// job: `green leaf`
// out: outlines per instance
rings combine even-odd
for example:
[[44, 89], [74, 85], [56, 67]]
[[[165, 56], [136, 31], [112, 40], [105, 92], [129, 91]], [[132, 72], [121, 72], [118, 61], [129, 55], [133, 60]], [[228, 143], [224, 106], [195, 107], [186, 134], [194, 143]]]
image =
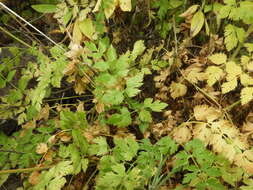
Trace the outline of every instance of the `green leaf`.
[[144, 44], [144, 41], [142, 40], [138, 40], [140, 41], [135, 42], [133, 50], [131, 54], [131, 60], [134, 61], [137, 57], [138, 56], [142, 54], [146, 48]]
[[89, 161], [88, 159], [82, 159], [81, 162], [82, 169], [84, 173], [85, 173], [88, 167]]
[[142, 80], [143, 82], [143, 73], [140, 73], [136, 75], [135, 76], [128, 79], [126, 83], [127, 87], [125, 90], [125, 92], [129, 97], [133, 97], [137, 95], [140, 91], [141, 90], [137, 89], [143, 85]]
[[82, 33], [87, 37], [92, 40], [93, 38], [93, 36], [95, 32], [95, 28], [91, 19], [89, 18], [87, 18], [80, 22], [79, 27]]
[[68, 11], [63, 17], [63, 25], [66, 26], [68, 24], [72, 17], [72, 11], [73, 13], [72, 9], [68, 9]]
[[82, 134], [80, 130], [72, 130], [72, 134], [74, 143], [81, 151], [82, 155], [85, 155], [86, 154], [88, 150], [88, 146], [89, 146], [87, 141], [83, 134]]
[[5, 180], [6, 182], [10, 174], [3, 174], [1, 175], [0, 176], [0, 188], [5, 182]]
[[108, 153], [108, 147], [107, 143], [106, 138], [102, 137], [98, 137], [96, 138], [92, 141], [96, 144], [92, 144], [89, 148], [89, 154], [92, 155], [96, 155], [100, 156], [105, 154]]
[[36, 106], [31, 105], [26, 108], [27, 110], [27, 119], [29, 120], [33, 120], [31, 119], [35, 118], [35, 116], [37, 116], [39, 112], [37, 110], [35, 107]]
[[221, 176], [221, 172], [219, 168], [211, 167], [209, 168], [204, 170], [207, 174], [208, 176], [213, 177], [220, 177]]
[[170, 154], [170, 155], [174, 154], [177, 150], [178, 149], [178, 145], [175, 143], [176, 142], [169, 137], [167, 136], [162, 138], [155, 144], [158, 146], [158, 150], [159, 150], [161, 154], [165, 155]]
[[114, 146], [113, 153], [118, 160], [126, 161], [130, 161], [132, 160], [135, 155], [136, 157], [137, 152], [139, 148], [139, 146], [137, 142], [134, 139], [130, 138], [123, 138], [125, 139], [119, 138], [114, 138], [115, 148]]
[[110, 90], [105, 93], [102, 97], [102, 99], [101, 99], [103, 103], [113, 105], [118, 105], [122, 103], [124, 99], [123, 93], [121, 91], [114, 89], [112, 90]]
[[10, 91], [8, 95], [7, 94], [7, 99], [8, 103], [13, 104], [22, 99], [23, 98], [23, 94], [19, 89], [15, 90], [14, 89], [10, 90]]
[[243, 28], [237, 27], [235, 28], [236, 32], [237, 38], [239, 42], [243, 43], [245, 38], [246, 33]]
[[94, 68], [98, 69], [100, 71], [105, 71], [109, 69], [109, 64], [107, 62], [101, 61], [99, 61], [94, 64]]
[[47, 171], [43, 171], [40, 176], [39, 179], [39, 183], [33, 187], [34, 190], [49, 189], [49, 188], [46, 187], [50, 187], [50, 189], [56, 190], [61, 190], [61, 189], [64, 185], [66, 183], [66, 179], [63, 177], [67, 175], [73, 174], [73, 167], [71, 163], [73, 162], [69, 161], [61, 161], [55, 166], [51, 168]]
[[64, 177], [60, 177], [58, 176], [56, 177], [52, 180], [50, 181], [47, 187], [48, 189], [53, 190], [61, 190], [62, 188], [65, 184], [67, 182], [65, 178]]
[[111, 44], [107, 51], [107, 57], [108, 61], [113, 61], [117, 59], [117, 55], [116, 50]]
[[119, 127], [126, 127], [131, 124], [132, 121], [131, 116], [129, 110], [125, 107], [124, 107], [119, 111], [122, 113], [118, 114], [119, 113], [114, 114], [108, 119], [108, 123]]
[[104, 85], [108, 88], [113, 87], [115, 84], [116, 86], [117, 80], [115, 76], [110, 74], [106, 72], [107, 73], [102, 73], [97, 77], [95, 79], [96, 83], [99, 83], [96, 85]]
[[6, 80], [4, 79], [0, 76], [0, 88], [4, 88], [6, 85]]
[[57, 8], [57, 7], [56, 5], [48, 4], [39, 4], [37, 5], [32, 5], [31, 7], [38, 12], [43, 13], [52, 13], [56, 12]]
[[236, 5], [236, 0], [224, 0], [224, 3], [228, 5]]
[[61, 128], [64, 129], [83, 129], [87, 127], [86, 114], [83, 112], [76, 112], [66, 111], [62, 111], [60, 114], [60, 119]]
[[236, 31], [236, 27], [230, 24], [228, 24], [225, 28], [225, 44], [228, 51], [229, 51], [236, 47], [238, 43], [238, 40]]
[[29, 76], [23, 75], [18, 82], [18, 86], [21, 91], [22, 89], [22, 91], [26, 89], [28, 83], [31, 78], [31, 76]]
[[69, 157], [70, 153], [69, 146], [64, 146], [66, 145], [61, 144], [59, 148], [58, 154], [61, 158], [65, 158]]
[[151, 98], [146, 98], [144, 101], [144, 106], [145, 108], [149, 108], [153, 111], [156, 112], [160, 112], [166, 107], [167, 107], [168, 104], [164, 103], [159, 100], [157, 100], [153, 102], [153, 99]]
[[9, 72], [6, 78], [6, 81], [9, 82], [12, 80], [15, 75], [16, 71], [17, 70], [13, 70]]
[[197, 173], [195, 172], [191, 173], [189, 173], [185, 174], [183, 180], [183, 184], [185, 184], [189, 183], [193, 180], [197, 178], [198, 178]]
[[205, 18], [205, 17], [202, 11], [199, 11], [195, 13], [191, 21], [191, 36], [193, 37], [197, 35], [201, 30], [204, 24]]
[[77, 147], [73, 144], [70, 144], [68, 150], [69, 150], [71, 155], [71, 159], [73, 163], [73, 167], [74, 169], [73, 173], [76, 174], [80, 173], [81, 169], [81, 157], [80, 152]]
[[227, 188], [221, 184], [219, 180], [218, 182], [218, 179], [214, 178], [209, 178], [208, 180], [204, 181], [201, 182], [196, 185], [196, 188], [199, 189], [205, 189], [209, 188], [215, 190], [223, 190]]
[[152, 117], [149, 111], [148, 111], [144, 109], [140, 111], [139, 115], [139, 119], [144, 122], [150, 122], [148, 123], [152, 122]]

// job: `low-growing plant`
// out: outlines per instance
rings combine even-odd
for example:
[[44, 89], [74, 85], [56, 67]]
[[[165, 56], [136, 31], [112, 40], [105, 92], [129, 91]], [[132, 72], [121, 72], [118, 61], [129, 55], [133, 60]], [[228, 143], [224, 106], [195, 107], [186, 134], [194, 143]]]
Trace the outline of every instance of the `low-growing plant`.
[[[62, 43], [58, 44], [41, 32], [54, 46], [49, 48], [35, 42], [32, 46], [0, 27], [1, 30], [22, 44], [22, 46], [4, 47], [0, 67], [0, 105], [1, 124], [10, 119], [16, 120], [19, 126], [17, 130], [6, 134], [0, 130], [0, 185], [4, 184], [12, 173], [23, 173], [23, 189], [34, 190], [87, 189], [105, 190], [130, 190], [195, 189], [199, 190], [236, 189], [245, 190], [252, 189], [253, 155], [251, 146], [252, 132], [252, 118], [250, 104], [253, 98], [252, 59], [252, 43], [250, 38], [252, 31], [252, 2], [247, 0], [201, 1], [161, 0], [157, 1], [121, 0], [63, 0], [31, 5], [33, 9], [40, 13], [47, 14], [47, 18], [59, 25], [59, 30], [53, 30], [64, 35]], [[120, 42], [124, 36], [117, 31], [127, 32], [126, 39], [133, 29], [137, 31], [136, 36], [124, 40], [124, 48]], [[165, 41], [159, 39], [151, 40], [149, 34], [142, 35], [149, 30], [156, 37], [157, 30]], [[237, 105], [246, 110], [237, 117], [232, 111]], [[7, 18], [3, 18], [5, 26], [9, 22]]]

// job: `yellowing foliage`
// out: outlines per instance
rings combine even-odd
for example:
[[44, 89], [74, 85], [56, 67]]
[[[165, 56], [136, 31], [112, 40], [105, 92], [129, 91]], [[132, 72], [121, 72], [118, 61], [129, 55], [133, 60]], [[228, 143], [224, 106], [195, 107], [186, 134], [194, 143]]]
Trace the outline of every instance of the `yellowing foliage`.
[[184, 84], [172, 82], [171, 86], [170, 84], [170, 90], [171, 96], [174, 100], [175, 99], [177, 98], [185, 95], [187, 91], [187, 88]]
[[226, 63], [227, 59], [227, 55], [223, 53], [217, 53], [215, 54], [214, 54], [208, 57], [214, 64], [219, 65]]

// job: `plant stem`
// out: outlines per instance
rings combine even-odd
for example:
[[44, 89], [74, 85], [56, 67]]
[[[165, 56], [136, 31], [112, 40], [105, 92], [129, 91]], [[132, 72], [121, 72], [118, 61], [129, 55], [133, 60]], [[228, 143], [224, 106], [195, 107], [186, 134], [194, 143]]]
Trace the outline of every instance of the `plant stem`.
[[30, 23], [27, 21], [22, 17], [9, 8], [1, 2], [0, 1], [0, 6], [1, 6], [11, 14], [14, 15], [19, 19], [26, 23], [26, 24], [32, 28], [47, 39], [55, 45], [59, 47], [60, 48], [65, 51], [65, 49], [61, 46], [55, 42], [55, 41], [50, 38], [45, 34], [38, 29]]
[[8, 35], [17, 41], [26, 46], [29, 48], [32, 48], [32, 46], [31, 46], [25, 42], [14, 35], [10, 33], [10, 32], [6, 30], [2, 27], [0, 25], [0, 30], [1, 30]]
[[0, 171], [0, 175], [5, 174], [21, 173], [26, 173], [30, 172], [43, 170], [51, 168], [53, 166], [43, 166], [45, 167], [40, 167], [28, 168], [16, 169], [2, 170]]
[[241, 103], [241, 100], [239, 100], [235, 102], [229, 106], [228, 106], [223, 110], [229, 111], [237, 105]]
[[[62, 100], [71, 99], [83, 97], [92, 97], [89, 95], [80, 95], [76, 96], [66, 97], [59, 98], [47, 99], [43, 100], [43, 102], [48, 102]], [[87, 100], [88, 101], [91, 99]]]

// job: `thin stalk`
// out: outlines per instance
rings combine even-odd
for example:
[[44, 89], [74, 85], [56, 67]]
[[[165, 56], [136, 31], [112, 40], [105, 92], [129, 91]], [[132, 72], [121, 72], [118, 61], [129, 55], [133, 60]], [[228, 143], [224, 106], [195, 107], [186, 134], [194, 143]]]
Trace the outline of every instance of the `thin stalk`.
[[8, 174], [21, 173], [27, 173], [35, 171], [39, 171], [51, 168], [53, 166], [43, 166], [45, 167], [40, 167], [28, 168], [16, 169], [4, 170], [0, 170], [0, 175], [4, 174]]
[[236, 106], [241, 103], [241, 100], [239, 100], [235, 102], [229, 106], [228, 106], [223, 110], [229, 111]]
[[21, 90], [19, 88], [15, 86], [12, 82], [8, 81], [7, 81], [6, 77], [3, 76], [1, 72], [0, 74], [0, 78], [1, 78], [7, 82], [14, 88], [17, 90]]
[[14, 35], [12, 34], [8, 31], [4, 29], [4, 28], [0, 26], [0, 30], [1, 30], [8, 35], [17, 41], [26, 46], [29, 48], [32, 48], [32, 46], [31, 46], [25, 42]]
[[[22, 22], [17, 19], [14, 15], [11, 15], [12, 18], [23, 28], [26, 32], [32, 36], [31, 40], [33, 41], [32, 38], [36, 39], [34, 40], [36, 41], [40, 43], [42, 42], [30, 31], [29, 30], [27, 27], [26, 28], [24, 24], [22, 24]], [[30, 38], [29, 35], [28, 38]]]
[[173, 29], [175, 44], [175, 55], [177, 58], [178, 54], [178, 42], [176, 32], [176, 28], [175, 15], [173, 15]]
[[81, 95], [77, 96], [65, 97], [60, 98], [48, 99], [42, 101], [44, 102], [48, 102], [62, 100], [71, 99], [83, 97], [88, 97], [91, 95]]
[[0, 6], [1, 6], [10, 13], [15, 16], [19, 19], [24, 22], [29, 26], [32, 28], [44, 37], [49, 40], [49, 41], [63, 50], [66, 50], [63, 47], [58, 44], [53, 40], [45, 34], [30, 23], [27, 21], [22, 17], [9, 8], [1, 2], [0, 1]]

